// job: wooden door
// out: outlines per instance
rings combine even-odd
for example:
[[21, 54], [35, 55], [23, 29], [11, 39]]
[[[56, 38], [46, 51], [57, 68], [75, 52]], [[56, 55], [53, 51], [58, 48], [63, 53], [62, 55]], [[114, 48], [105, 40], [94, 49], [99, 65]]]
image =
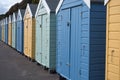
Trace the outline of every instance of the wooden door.
[[42, 50], [42, 39], [41, 41], [42, 37], [42, 30], [41, 32], [42, 28], [41, 30], [42, 26], [41, 20], [42, 21], [41, 19], [43, 18], [40, 16], [39, 15], [36, 19], [36, 54], [35, 52], [36, 57], [36, 61], [41, 64], [42, 62], [42, 52], [41, 54]]
[[27, 38], [28, 46], [28, 55], [31, 59], [32, 57], [32, 48], [33, 50], [32, 45], [32, 38], [33, 40], [32, 31], [32, 26], [33, 28], [32, 23], [32, 19], [29, 18], [28, 21], [28, 40]]
[[28, 20], [26, 18], [24, 21], [24, 53], [27, 57], [28, 55]]

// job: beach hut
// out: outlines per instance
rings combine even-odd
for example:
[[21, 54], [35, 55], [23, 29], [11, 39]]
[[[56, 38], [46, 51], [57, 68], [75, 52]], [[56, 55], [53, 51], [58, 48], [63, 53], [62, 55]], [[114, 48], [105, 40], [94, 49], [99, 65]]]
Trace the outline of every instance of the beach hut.
[[9, 15], [9, 19], [8, 28], [8, 45], [12, 46], [12, 26], [11, 15]]
[[120, 1], [118, 0], [106, 0], [110, 2], [106, 2], [107, 4], [106, 3], [107, 7], [107, 23], [106, 38], [106, 80], [120, 80], [120, 45], [119, 47], [120, 41]]
[[8, 44], [8, 17], [6, 17], [5, 20], [5, 43]]
[[57, 60], [57, 72], [60, 76], [60, 80], [64, 79], [64, 78], [68, 80], [105, 80], [105, 46], [106, 28], [106, 9], [104, 5], [104, 1], [102, 0], [91, 0], [91, 4], [90, 8], [87, 6], [83, 0], [61, 0], [56, 10], [57, 18]]
[[4, 34], [5, 32], [4, 27], [5, 29], [4, 24], [4, 20], [3, 18], [1, 23], [2, 29], [2, 40], [4, 43], [4, 36], [5, 38]]
[[24, 22], [24, 54], [28, 57], [33, 60], [35, 59], [35, 13], [37, 8], [37, 4], [27, 4], [26, 11], [25, 9]]
[[16, 23], [16, 20], [17, 16], [16, 18], [17, 12], [14, 12], [12, 16], [12, 47], [15, 48], [16, 48], [16, 25], [17, 27]]
[[56, 66], [56, 15], [55, 11], [57, 6], [59, 2], [59, 0], [40, 0], [39, 3], [36, 13], [35, 18], [36, 16], [36, 47], [35, 58], [38, 63], [49, 69], [49, 71], [51, 71], [55, 70]]
[[23, 46], [24, 44], [23, 43], [23, 38], [24, 40], [23, 36], [24, 38], [23, 34], [24, 36], [24, 31], [23, 27], [24, 29], [24, 24], [23, 19], [25, 11], [24, 9], [20, 9], [18, 10], [17, 19], [17, 26], [16, 31], [17, 29], [16, 40], [16, 47], [17, 51], [20, 51], [18, 52], [23, 53]]

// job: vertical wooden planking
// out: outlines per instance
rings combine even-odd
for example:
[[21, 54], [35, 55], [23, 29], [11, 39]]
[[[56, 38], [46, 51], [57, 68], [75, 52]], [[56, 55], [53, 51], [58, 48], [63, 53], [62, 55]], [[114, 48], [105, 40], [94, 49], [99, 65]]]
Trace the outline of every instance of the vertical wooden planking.
[[15, 48], [15, 13], [13, 13], [12, 16], [12, 47]]
[[[21, 11], [21, 9], [19, 10], [18, 11], [16, 25], [16, 48], [19, 52], [23, 54], [23, 50], [24, 48], [23, 49], [24, 45], [24, 25], [23, 16], [22, 18], [23, 14], [21, 14], [22, 9]], [[24, 10], [23, 11], [24, 13]], [[21, 16], [21, 17], [20, 18], [20, 16]]]
[[69, 45], [70, 41], [70, 9], [66, 9], [61, 11], [60, 10], [60, 14], [58, 13], [60, 15], [57, 15], [57, 19], [58, 17], [57, 22], [57, 42], [58, 40], [57, 45], [57, 53], [58, 51], [57, 56], [57, 66], [58, 64], [57, 69], [58, 73], [64, 77], [68, 79], [70, 79], [70, 53], [69, 55], [70, 47], [70, 43]]
[[41, 34], [42, 36], [41, 31], [41, 25], [42, 27], [41, 22], [41, 16], [37, 16], [36, 19], [36, 28], [35, 26], [36, 30], [35, 39], [36, 39], [35, 44], [35, 60], [39, 63], [41, 64], [42, 62], [42, 56], [41, 52], [42, 48], [41, 46], [42, 42], [39, 40], [42, 38]]
[[26, 34], [28, 34], [27, 38], [28, 46], [27, 44], [28, 49], [28, 53], [27, 51], [28, 54], [28, 57], [32, 58], [30, 57], [32, 57], [31, 53], [32, 55], [32, 48], [31, 50], [32, 46], [32, 18], [29, 18], [28, 21], [27, 26], [28, 26], [27, 30], [28, 28], [28, 33]]
[[47, 25], [46, 20], [47, 14], [43, 14], [42, 17], [42, 40], [41, 38], [42, 42], [42, 54], [43, 58], [42, 56], [42, 62], [43, 66], [46, 66], [47, 62], [46, 64], [47, 58], [46, 57], [48, 53], [48, 51], [46, 49], [47, 42], [46, 44], [47, 38], [47, 34], [46, 36], [47, 32], [46, 29]]
[[6, 35], [5, 37], [6, 33], [5, 34], [6, 30], [6, 19], [4, 17], [4, 25], [3, 23], [4, 27], [4, 36], [3, 40], [5, 43], [5, 39]]
[[9, 23], [8, 34], [8, 43], [11, 47], [12, 43], [12, 25], [13, 24]]
[[29, 25], [28, 24], [32, 25], [30, 24], [32, 23], [28, 23], [29, 18], [28, 17], [29, 13], [27, 11], [28, 14], [25, 15], [24, 24], [24, 54], [29, 57], [28, 53], [29, 49], [28, 51], [29, 47], [28, 49], [28, 44], [30, 41], [28, 43], [28, 29]]
[[[80, 50], [81, 46], [81, 36], [82, 30], [81, 32], [82, 26], [81, 28], [82, 23], [81, 25], [82, 21], [82, 19], [81, 14], [82, 16], [81, 12], [82, 14], [82, 6], [79, 6], [71, 8], [71, 32], [70, 30], [71, 34], [70, 32], [71, 39], [70, 37], [70, 45], [71, 43], [70, 48], [70, 66], [71, 64], [70, 71], [70, 78], [71, 80], [75, 79], [73, 80], [83, 79], [80, 77], [84, 75], [82, 73], [81, 76], [79, 72], [83, 71], [81, 70], [83, 69], [81, 63], [82, 65], [82, 56], [80, 55], [83, 55], [82, 52], [81, 48]], [[73, 73], [74, 71], [74, 75]], [[76, 75], [77, 74], [79, 75]]]
[[6, 16], [5, 25], [5, 43], [8, 44], [8, 18]]
[[14, 22], [12, 22], [12, 47], [15, 48], [16, 46], [16, 21]]

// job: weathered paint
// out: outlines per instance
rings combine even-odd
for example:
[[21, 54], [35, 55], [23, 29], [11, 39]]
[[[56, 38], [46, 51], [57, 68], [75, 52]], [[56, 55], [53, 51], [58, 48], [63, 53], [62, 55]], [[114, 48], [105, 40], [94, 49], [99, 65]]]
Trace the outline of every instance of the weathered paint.
[[[50, 9], [49, 5], [53, 3], [42, 1], [44, 0], [41, 0], [39, 3], [36, 14], [36, 44], [35, 57], [36, 61], [42, 65], [48, 68], [50, 69], [48, 70], [55, 70], [56, 68], [56, 17], [55, 10], [51, 11], [51, 8], [49, 11], [47, 7], [46, 7], [47, 5]], [[58, 4], [59, 3], [56, 1], [54, 1], [54, 5], [51, 6], [54, 6]]]
[[8, 30], [8, 45], [12, 46], [12, 26], [11, 15], [9, 15], [9, 19]]
[[35, 20], [34, 15], [32, 15], [31, 9], [28, 3], [25, 13], [24, 20], [24, 54], [32, 59], [35, 59]]
[[62, 5], [58, 11], [57, 16], [57, 61], [57, 71], [60, 75], [68, 80], [104, 80], [105, 78], [105, 30], [106, 32], [105, 23], [105, 15], [106, 17], [105, 10], [106, 10], [103, 3], [95, 2], [91, 2], [91, 9], [89, 9], [85, 3], [84, 4], [83, 0], [64, 0], [62, 4]]
[[15, 48], [16, 48], [16, 12], [14, 12], [12, 16], [12, 47]]
[[120, 80], [120, 44], [119, 46], [120, 42], [120, 1], [118, 0], [109, 0], [108, 4], [107, 5], [107, 23], [106, 38], [106, 80]]
[[23, 40], [24, 36], [22, 35], [24, 35], [24, 31], [23, 27], [24, 27], [23, 17], [25, 10], [20, 9], [18, 10], [17, 19], [17, 26], [16, 31], [17, 29], [16, 33], [17, 31], [16, 38], [16, 49], [21, 53], [23, 53], [23, 44], [24, 46]]

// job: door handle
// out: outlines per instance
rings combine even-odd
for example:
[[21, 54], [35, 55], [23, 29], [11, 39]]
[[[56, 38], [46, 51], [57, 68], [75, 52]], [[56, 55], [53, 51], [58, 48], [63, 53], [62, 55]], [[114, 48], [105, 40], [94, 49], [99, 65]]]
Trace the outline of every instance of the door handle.
[[114, 53], [115, 51], [116, 50], [112, 50], [111, 53]]
[[115, 51], [116, 50], [112, 50], [111, 53], [111, 62], [113, 62], [113, 55]]
[[85, 51], [84, 53], [85, 49], [85, 45], [83, 45], [82, 54], [83, 57], [85, 53]]
[[70, 27], [70, 22], [67, 22], [67, 26]]
[[40, 28], [42, 28], [42, 25], [40, 23]]

